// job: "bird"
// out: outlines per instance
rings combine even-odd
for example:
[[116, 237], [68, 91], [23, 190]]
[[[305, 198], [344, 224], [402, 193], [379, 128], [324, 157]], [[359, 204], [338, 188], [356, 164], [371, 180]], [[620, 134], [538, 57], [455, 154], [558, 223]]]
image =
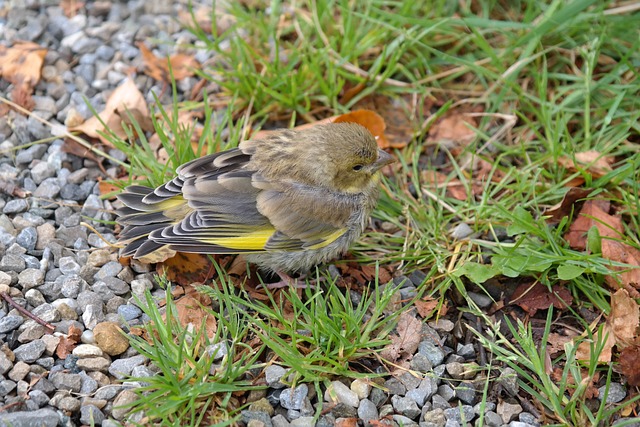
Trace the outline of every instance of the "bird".
[[394, 157], [378, 147], [375, 137], [364, 127], [356, 123], [328, 123], [301, 129], [283, 129], [271, 132], [268, 136], [244, 141], [235, 148], [197, 158], [179, 167], [175, 178], [156, 188], [139, 185], [128, 186], [117, 196], [123, 206], [116, 210], [118, 222], [122, 227], [118, 240], [124, 245], [120, 255], [151, 262], [168, 258], [178, 252], [209, 254], [242, 254], [248, 262], [256, 264], [262, 271], [278, 274], [284, 284], [295, 274], [306, 274], [314, 267], [339, 257], [360, 237], [378, 200], [381, 168], [395, 161]]

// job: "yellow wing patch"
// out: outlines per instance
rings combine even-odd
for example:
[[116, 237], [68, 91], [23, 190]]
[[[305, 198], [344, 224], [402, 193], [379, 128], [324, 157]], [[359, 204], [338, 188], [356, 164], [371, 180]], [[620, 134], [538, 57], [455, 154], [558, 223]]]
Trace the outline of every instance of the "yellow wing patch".
[[231, 249], [244, 250], [263, 250], [269, 238], [274, 234], [275, 230], [273, 229], [263, 229], [240, 235], [235, 237], [217, 238], [210, 238], [200, 239], [202, 242]]
[[326, 236], [327, 237], [323, 239], [323, 241], [314, 245], [309, 246], [308, 249], [314, 250], [316, 249], [320, 249], [330, 244], [343, 235], [347, 230], [347, 229], [342, 228], [344, 229], [339, 229], [332, 233]]

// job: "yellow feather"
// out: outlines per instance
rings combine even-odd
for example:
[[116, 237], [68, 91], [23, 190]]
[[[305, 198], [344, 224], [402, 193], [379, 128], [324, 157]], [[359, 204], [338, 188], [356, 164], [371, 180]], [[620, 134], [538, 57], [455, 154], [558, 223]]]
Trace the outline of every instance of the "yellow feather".
[[330, 234], [321, 242], [317, 244], [308, 247], [308, 250], [309, 249], [313, 250], [322, 248], [330, 244], [340, 237], [341, 236], [348, 230], [346, 229], [340, 229]]
[[275, 230], [273, 229], [261, 229], [263, 230], [258, 230], [235, 237], [198, 239], [205, 243], [216, 245], [231, 249], [244, 250], [262, 250], [270, 237], [274, 234]]

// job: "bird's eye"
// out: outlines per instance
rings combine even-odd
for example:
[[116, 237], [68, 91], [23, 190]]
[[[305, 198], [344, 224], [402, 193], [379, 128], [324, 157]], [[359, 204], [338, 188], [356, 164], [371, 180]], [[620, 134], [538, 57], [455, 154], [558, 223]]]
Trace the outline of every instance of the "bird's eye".
[[359, 164], [354, 166], [353, 165], [353, 170], [356, 171], [360, 171], [363, 167], [363, 165]]

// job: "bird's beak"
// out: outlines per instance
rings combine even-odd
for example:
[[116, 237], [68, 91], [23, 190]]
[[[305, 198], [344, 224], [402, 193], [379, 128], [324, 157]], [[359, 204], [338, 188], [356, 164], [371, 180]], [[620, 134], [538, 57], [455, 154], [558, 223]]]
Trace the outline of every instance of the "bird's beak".
[[378, 149], [378, 158], [373, 164], [374, 167], [374, 171], [376, 171], [387, 165], [395, 162], [396, 160], [393, 156], [384, 151], [380, 149]]

